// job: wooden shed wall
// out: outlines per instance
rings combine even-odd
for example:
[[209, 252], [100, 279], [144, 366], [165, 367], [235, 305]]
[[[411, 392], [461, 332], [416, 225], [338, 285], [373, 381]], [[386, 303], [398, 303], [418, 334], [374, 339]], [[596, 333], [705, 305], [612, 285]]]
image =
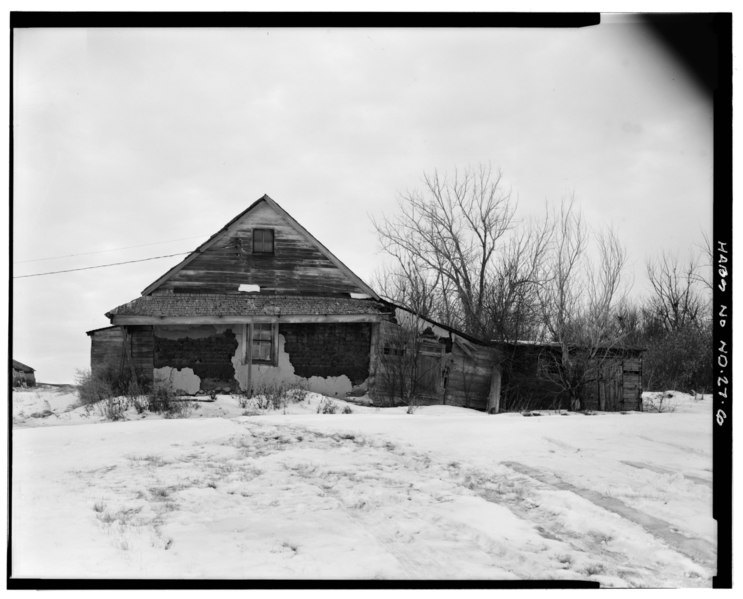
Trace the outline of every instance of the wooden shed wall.
[[[502, 407], [503, 411], [533, 409], [570, 408], [569, 396], [560, 386], [543, 374], [544, 365], [559, 357], [559, 348], [539, 345], [523, 345], [504, 350], [506, 357]], [[641, 409], [640, 395], [641, 391], [642, 353], [638, 350], [614, 348], [587, 373], [583, 409], [613, 411]]]
[[154, 347], [153, 330], [151, 326], [126, 326], [127, 332], [129, 355], [131, 358], [137, 375], [148, 382], [152, 382], [153, 378], [154, 358]]
[[153, 374], [153, 349], [152, 326], [135, 326], [133, 327], [113, 327], [91, 332], [91, 370], [94, 375], [100, 372], [105, 367], [111, 367], [120, 369], [129, 368], [130, 359], [138, 376], [147, 381], [151, 381]]
[[[422, 374], [418, 386], [417, 401], [422, 404], [442, 404], [459, 406], [481, 410], [487, 410], [488, 401], [493, 373], [499, 353], [496, 349], [468, 342], [448, 339], [424, 338], [421, 342], [418, 360], [419, 370]], [[384, 394], [390, 392], [388, 376], [384, 373], [395, 356], [385, 355], [385, 346], [394, 346], [394, 342], [401, 330], [399, 326], [390, 322], [383, 322], [379, 324], [378, 346], [375, 355], [379, 356], [375, 378], [376, 392]]]
[[32, 371], [30, 372], [13, 368], [12, 371], [12, 387], [27, 386], [36, 386], [35, 373]]
[[445, 404], [452, 405], [486, 411], [488, 403], [491, 381], [498, 356], [497, 351], [492, 348], [470, 344], [468, 353], [455, 343], [448, 357], [447, 366], [448, 366]]
[[[261, 293], [289, 294], [329, 294], [364, 293], [363, 289], [322, 252], [312, 240], [299, 232], [287, 220], [266, 203], [260, 203], [222, 234], [218, 241], [163, 283], [157, 291], [228, 293], [238, 293], [238, 287], [242, 284], [259, 284]], [[274, 254], [254, 254], [252, 250], [253, 244], [253, 232], [256, 228], [274, 230]]]
[[123, 357], [123, 332], [121, 327], [112, 327], [105, 329], [98, 330], [90, 333], [91, 341], [91, 370], [95, 375], [105, 363], [120, 365]]

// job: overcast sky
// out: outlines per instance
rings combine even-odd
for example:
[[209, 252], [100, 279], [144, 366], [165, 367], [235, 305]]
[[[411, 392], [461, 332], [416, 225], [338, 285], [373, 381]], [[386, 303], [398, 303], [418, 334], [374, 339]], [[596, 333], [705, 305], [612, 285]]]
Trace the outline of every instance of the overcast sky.
[[[685, 257], [704, 233], [712, 234], [712, 105], [670, 55], [637, 22], [624, 21], [573, 30], [483, 29], [105, 29], [78, 30], [30, 29], [14, 31], [14, 277], [190, 251], [266, 192], [368, 283], [382, 259], [369, 217], [394, 212], [399, 193], [419, 186], [423, 172], [489, 163], [500, 169], [524, 216], [542, 213], [545, 207], [573, 194], [592, 226], [614, 226], [627, 248], [637, 296], [643, 295], [645, 259], [665, 251]], [[183, 258], [171, 258], [108, 268], [14, 280], [13, 357], [35, 367], [42, 382], [73, 382], [76, 369], [89, 368], [90, 342], [84, 331], [109, 325], [103, 313], [140, 295], [143, 289]]]

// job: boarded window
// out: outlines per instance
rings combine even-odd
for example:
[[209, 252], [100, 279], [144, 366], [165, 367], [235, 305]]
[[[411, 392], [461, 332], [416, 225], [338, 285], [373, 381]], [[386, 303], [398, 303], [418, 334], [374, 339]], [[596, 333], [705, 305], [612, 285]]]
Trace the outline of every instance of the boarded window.
[[274, 351], [274, 325], [269, 324], [253, 324], [251, 348], [252, 348], [252, 362], [273, 362]]
[[272, 229], [253, 229], [253, 252], [259, 254], [274, 254], [274, 233]]

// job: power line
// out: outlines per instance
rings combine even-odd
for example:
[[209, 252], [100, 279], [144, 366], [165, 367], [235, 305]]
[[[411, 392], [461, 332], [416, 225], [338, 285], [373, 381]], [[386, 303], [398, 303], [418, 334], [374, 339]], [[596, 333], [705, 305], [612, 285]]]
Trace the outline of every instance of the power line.
[[188, 237], [169, 240], [131, 246], [102, 250], [57, 256], [33, 259], [18, 261], [14, 261], [14, 264], [19, 264], [33, 262], [53, 260], [61, 259], [71, 257], [83, 256], [124, 250], [162, 244], [179, 241], [202, 238], [207, 237], [204, 235]]
[[174, 254], [154, 257], [150, 258], [121, 262], [95, 266], [71, 269], [50, 272], [12, 277], [15, 279], [33, 277], [65, 273], [86, 270], [102, 268], [127, 264], [154, 260], [189, 254], [193, 252], [183, 252]]

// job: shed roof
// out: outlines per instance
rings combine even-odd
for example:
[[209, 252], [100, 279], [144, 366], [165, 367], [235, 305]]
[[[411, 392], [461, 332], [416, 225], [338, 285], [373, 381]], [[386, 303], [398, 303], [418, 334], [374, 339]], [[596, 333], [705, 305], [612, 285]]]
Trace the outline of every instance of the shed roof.
[[35, 372], [35, 369], [32, 368], [14, 359], [12, 359], [12, 368], [15, 370], [23, 372]]
[[233, 316], [298, 315], [377, 315], [388, 311], [382, 303], [376, 301], [338, 297], [282, 296], [251, 294], [168, 294], [162, 295], [143, 296], [113, 309], [105, 315], [110, 318], [118, 316], [179, 317], [228, 317]]
[[[492, 343], [496, 345], [506, 345], [514, 347], [526, 347], [559, 349], [563, 346], [560, 342], [542, 341], [518, 340], [516, 341], [493, 341]], [[602, 350], [611, 350], [619, 352], [643, 352], [648, 350], [644, 347], [626, 346], [620, 343], [614, 344], [601, 344], [595, 347], [595, 349]], [[577, 348], [582, 346], [576, 344], [568, 344], [568, 348]]]

